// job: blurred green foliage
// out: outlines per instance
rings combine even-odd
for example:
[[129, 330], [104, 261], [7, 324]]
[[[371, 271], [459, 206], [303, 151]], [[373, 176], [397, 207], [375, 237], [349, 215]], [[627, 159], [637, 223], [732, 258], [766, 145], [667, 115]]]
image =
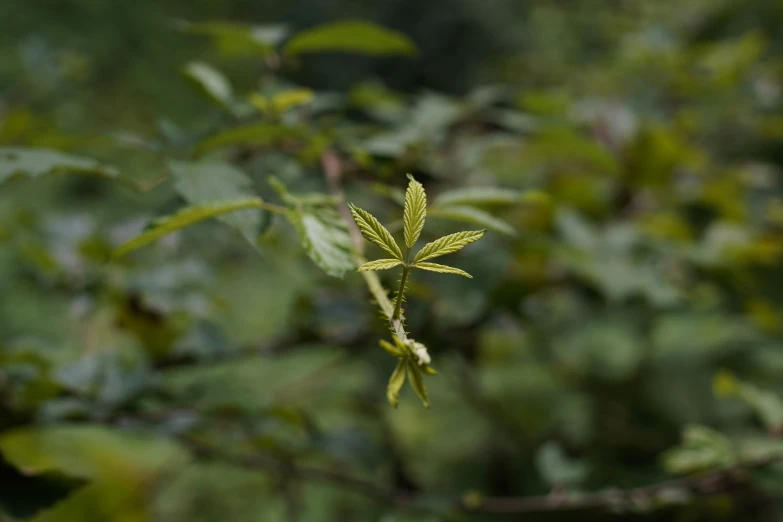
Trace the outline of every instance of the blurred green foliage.
[[[486, 1], [268, 2], [69, 0], [0, 4], [0, 521], [401, 520], [777, 520], [783, 507], [783, 277], [783, 187], [781, 180], [783, 125], [783, 9], [777, 0]], [[346, 200], [372, 212], [400, 242], [407, 172], [425, 185], [428, 202], [424, 242], [467, 228], [489, 229], [486, 238], [448, 260], [474, 279], [418, 271], [408, 283], [405, 327], [426, 347], [439, 374], [426, 377], [430, 409], [424, 410], [411, 389], [402, 388], [397, 410], [387, 406], [387, 382], [396, 362], [377, 343], [389, 338], [387, 318], [378, 316], [378, 281], [358, 275]], [[399, 284], [391, 272], [380, 272], [380, 283], [390, 290]], [[368, 244], [367, 259], [385, 255]]]

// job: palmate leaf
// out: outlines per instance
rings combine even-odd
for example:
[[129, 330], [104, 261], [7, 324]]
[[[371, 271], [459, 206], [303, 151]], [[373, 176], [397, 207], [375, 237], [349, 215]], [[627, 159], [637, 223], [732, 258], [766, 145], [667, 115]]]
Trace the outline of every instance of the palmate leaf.
[[403, 358], [399, 360], [395, 369], [390, 377], [387, 388], [387, 398], [391, 406], [396, 408], [398, 404], [400, 391], [405, 381], [406, 373], [406, 359]]
[[153, 242], [170, 233], [201, 221], [215, 217], [245, 209], [260, 208], [263, 202], [260, 198], [243, 198], [227, 201], [219, 201], [186, 207], [175, 214], [154, 221], [145, 232], [115, 249], [112, 254], [112, 258], [116, 259], [124, 256], [134, 250]]
[[415, 256], [415, 263], [456, 252], [467, 245], [480, 239], [485, 235], [486, 230], [478, 231], [465, 231], [448, 235], [425, 245]]
[[356, 223], [365, 239], [374, 243], [399, 260], [404, 260], [400, 248], [392, 236], [384, 226], [373, 216], [367, 212], [353, 205], [349, 205], [352, 214]]
[[463, 276], [472, 279], [472, 276], [468, 273], [462, 270], [457, 268], [439, 264], [426, 262], [422, 262], [413, 265], [413, 267], [429, 271], [443, 273], [462, 275]]
[[374, 56], [385, 56], [400, 55], [415, 56], [417, 52], [415, 44], [404, 34], [370, 23], [362, 21], [343, 21], [323, 25], [298, 33], [286, 43], [283, 49], [284, 53], [290, 55], [319, 52], [350, 52]]
[[359, 272], [370, 271], [385, 270], [393, 268], [402, 264], [402, 261], [395, 259], [380, 259], [363, 264], [358, 270]]
[[409, 248], [413, 247], [419, 237], [424, 225], [427, 211], [426, 206], [426, 195], [422, 185], [416, 181], [409, 175], [410, 182], [406, 191], [404, 209], [404, 235], [406, 244]]

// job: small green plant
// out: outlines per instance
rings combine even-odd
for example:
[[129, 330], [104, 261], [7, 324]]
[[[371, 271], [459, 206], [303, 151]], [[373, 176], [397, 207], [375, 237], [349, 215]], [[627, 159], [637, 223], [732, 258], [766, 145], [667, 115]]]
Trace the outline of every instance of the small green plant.
[[392, 406], [397, 407], [399, 394], [407, 375], [413, 389], [425, 406], [429, 406], [428, 394], [424, 384], [422, 372], [432, 375], [436, 373], [430, 366], [431, 360], [426, 346], [408, 337], [405, 331], [403, 305], [408, 278], [413, 268], [473, 278], [470, 274], [457, 268], [430, 262], [428, 260], [459, 251], [465, 246], [482, 238], [487, 230], [459, 232], [445, 236], [426, 244], [412, 257], [412, 250], [419, 238], [425, 223], [427, 208], [426, 194], [422, 185], [409, 175], [410, 180], [405, 197], [403, 221], [405, 249], [401, 249], [389, 231], [371, 213], [350, 204], [352, 215], [364, 238], [380, 247], [393, 257], [368, 262], [357, 268], [360, 272], [384, 270], [402, 267], [399, 285], [394, 301], [394, 309], [390, 319], [393, 343], [381, 339], [380, 344], [387, 352], [399, 359], [387, 386], [387, 399]]

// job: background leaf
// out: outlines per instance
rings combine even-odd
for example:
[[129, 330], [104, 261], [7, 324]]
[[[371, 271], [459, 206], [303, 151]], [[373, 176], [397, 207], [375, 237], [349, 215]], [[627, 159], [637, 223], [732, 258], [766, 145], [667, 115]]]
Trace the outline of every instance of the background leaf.
[[430, 210], [430, 216], [445, 219], [479, 225], [489, 230], [500, 233], [512, 236], [516, 235], [516, 232], [512, 226], [503, 220], [498, 218], [479, 208], [464, 205], [462, 206], [455, 206], [433, 207]]
[[284, 52], [291, 55], [309, 53], [326, 52], [350, 52], [378, 56], [402, 55], [407, 56], [414, 56], [417, 52], [415, 44], [405, 35], [368, 22], [360, 21], [343, 21], [320, 26], [298, 33], [285, 44], [283, 48]]
[[207, 63], [201, 62], [189, 62], [183, 69], [183, 73], [194, 82], [207, 97], [221, 106], [231, 111], [233, 99], [233, 89], [228, 79], [219, 71]]
[[488, 206], [509, 205], [519, 203], [524, 200], [524, 193], [516, 190], [492, 187], [466, 187], [442, 192], [433, 199], [433, 205], [438, 206], [460, 206], [464, 205], [473, 206]]
[[186, 207], [175, 214], [152, 221], [145, 232], [116, 248], [111, 255], [116, 259], [124, 256], [130, 252], [157, 240], [170, 233], [207, 219], [246, 209], [258, 208], [262, 201], [257, 198], [244, 198], [235, 200], [219, 201]]
[[336, 212], [327, 208], [315, 208], [313, 209], [292, 209], [289, 213], [288, 218], [294, 226], [299, 234], [302, 246], [309, 257], [328, 274], [335, 277], [343, 277], [346, 272], [355, 269], [352, 244], [347, 229]]
[[114, 168], [105, 166], [94, 160], [49, 150], [18, 147], [0, 147], [0, 183], [7, 181], [13, 177], [20, 176], [38, 177], [51, 174], [74, 174], [89, 175], [110, 178], [118, 177], [118, 171]]
[[[176, 160], [171, 160], [167, 163], [174, 180], [174, 187], [181, 196], [192, 205], [198, 205], [216, 201], [225, 201], [242, 198], [254, 197], [255, 193], [252, 187], [252, 181], [239, 169], [227, 163], [210, 160], [206, 160], [195, 162], [188, 162]], [[247, 207], [248, 209], [220, 217], [221, 221], [234, 228], [253, 246], [257, 247], [257, 239], [261, 231], [262, 225], [268, 217], [263, 209]]]

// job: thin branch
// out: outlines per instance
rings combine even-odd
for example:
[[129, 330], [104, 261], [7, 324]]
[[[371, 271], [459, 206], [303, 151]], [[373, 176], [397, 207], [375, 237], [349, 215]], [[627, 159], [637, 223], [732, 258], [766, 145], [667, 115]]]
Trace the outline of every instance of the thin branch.
[[265, 454], [237, 455], [227, 453], [201, 441], [187, 441], [203, 457], [220, 459], [245, 468], [264, 470], [288, 475], [294, 478], [327, 484], [403, 509], [422, 511], [433, 511], [432, 506], [443, 506], [445, 510], [468, 513], [505, 514], [528, 514], [552, 512], [599, 510], [621, 511], [643, 506], [655, 509], [687, 504], [693, 495], [709, 496], [743, 491], [747, 488], [749, 480], [748, 472], [781, 460], [773, 458], [761, 459], [738, 465], [732, 468], [664, 481], [645, 486], [626, 489], [613, 489], [571, 497], [564, 493], [524, 497], [470, 496], [460, 497], [415, 493], [405, 490], [385, 487], [372, 481], [335, 470], [296, 464]]
[[[347, 204], [341, 181], [342, 173], [342, 163], [337, 154], [331, 150], [326, 150], [321, 157], [321, 161], [330, 194], [338, 203], [338, 211], [349, 231], [355, 251], [355, 261], [358, 267], [367, 262], [363, 255], [364, 251], [364, 242], [359, 229], [352, 217]], [[388, 320], [395, 335], [404, 342], [407, 338], [401, 318], [395, 318], [395, 308], [388, 296], [388, 292], [383, 286], [375, 271], [360, 272], [380, 309]]]

